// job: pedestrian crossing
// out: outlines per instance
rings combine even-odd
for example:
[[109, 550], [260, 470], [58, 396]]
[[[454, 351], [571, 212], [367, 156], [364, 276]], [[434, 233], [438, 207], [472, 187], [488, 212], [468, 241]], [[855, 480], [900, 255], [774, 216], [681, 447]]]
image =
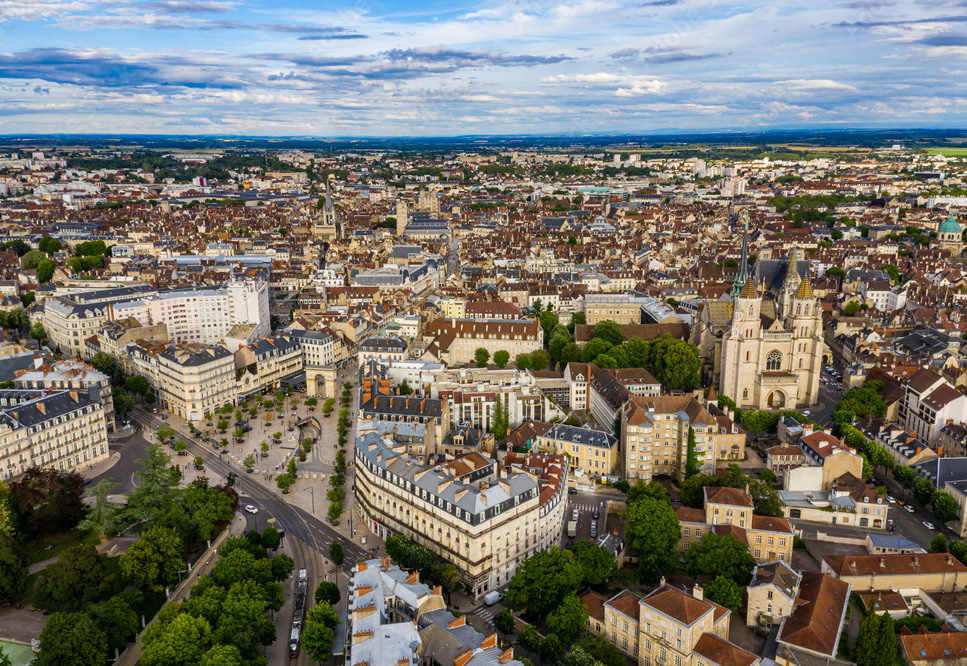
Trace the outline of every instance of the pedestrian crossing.
[[476, 617], [489, 622], [492, 622], [494, 617], [500, 612], [501, 608], [494, 606], [488, 606], [484, 605], [474, 610], [471, 614]]
[[596, 509], [600, 510], [603, 508], [598, 504], [572, 504], [568, 506], [570, 510], [578, 509], [580, 513], [588, 512], [592, 512]]

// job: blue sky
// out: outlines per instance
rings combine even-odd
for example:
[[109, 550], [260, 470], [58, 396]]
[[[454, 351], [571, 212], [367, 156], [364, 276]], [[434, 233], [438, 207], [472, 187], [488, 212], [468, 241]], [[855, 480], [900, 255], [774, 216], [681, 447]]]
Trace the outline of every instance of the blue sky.
[[635, 132], [806, 127], [962, 127], [967, 125], [967, 1], [737, 2], [710, 0], [496, 0], [492, 2], [337, 0], [333, 2], [234, 0], [0, 0], [0, 133], [135, 133], [409, 137], [433, 135]]

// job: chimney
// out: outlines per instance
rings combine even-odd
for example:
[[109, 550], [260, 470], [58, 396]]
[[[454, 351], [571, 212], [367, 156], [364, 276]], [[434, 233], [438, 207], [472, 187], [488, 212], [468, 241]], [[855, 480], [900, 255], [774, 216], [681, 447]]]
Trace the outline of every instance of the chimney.
[[704, 599], [704, 590], [702, 586], [696, 583], [693, 587], [692, 594], [694, 598], [703, 601]]
[[885, 568], [886, 566], [885, 562], [885, 558], [880, 558], [879, 563], [881, 568]]
[[660, 580], [660, 584], [659, 587], [664, 587], [666, 584], [666, 579], [663, 575]]

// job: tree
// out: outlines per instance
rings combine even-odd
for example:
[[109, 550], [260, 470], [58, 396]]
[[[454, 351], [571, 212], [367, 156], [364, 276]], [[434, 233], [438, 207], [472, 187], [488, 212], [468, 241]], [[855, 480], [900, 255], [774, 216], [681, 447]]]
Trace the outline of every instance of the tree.
[[141, 534], [140, 538], [119, 558], [121, 575], [143, 590], [158, 591], [175, 582], [184, 564], [182, 556], [182, 543], [173, 529], [158, 525], [150, 528]]
[[0, 603], [6, 604], [16, 602], [23, 594], [26, 588], [28, 573], [29, 559], [14, 536], [0, 535]]
[[33, 662], [34, 666], [103, 666], [107, 654], [107, 640], [103, 632], [99, 630], [90, 617], [82, 613], [56, 613], [49, 619], [41, 632], [39, 653]]
[[592, 327], [592, 338], [597, 338], [608, 342], [611, 346], [620, 345], [625, 339], [621, 326], [613, 320], [603, 320]]
[[748, 583], [755, 565], [755, 560], [749, 551], [749, 547], [731, 534], [722, 535], [710, 532], [702, 536], [701, 540], [691, 546], [685, 555], [685, 564], [687, 573], [694, 578], [703, 573], [716, 577], [725, 576], [743, 585]]
[[491, 431], [496, 441], [501, 441], [506, 437], [509, 425], [509, 417], [507, 409], [499, 394], [492, 413], [491, 426]]
[[943, 534], [937, 534], [931, 541], [929, 547], [929, 553], [944, 553], [948, 551], [948, 544], [946, 539]]
[[605, 354], [610, 350], [613, 345], [609, 342], [601, 338], [593, 338], [585, 344], [582, 351], [582, 362], [589, 363], [600, 355]]
[[120, 484], [110, 479], [103, 479], [91, 488], [89, 494], [93, 501], [92, 507], [85, 518], [78, 525], [78, 529], [111, 536], [117, 533], [120, 521], [120, 514], [124, 505], [109, 501], [109, 496]]
[[37, 341], [38, 343], [45, 339], [47, 335], [43, 325], [39, 322], [38, 322], [32, 326], [30, 332], [31, 337]]
[[248, 454], [243, 461], [243, 465], [246, 470], [250, 470], [254, 469], [256, 462], [255, 458], [253, 454]]
[[681, 535], [681, 528], [676, 514], [668, 503], [646, 496], [638, 499], [628, 507], [625, 513], [626, 525], [626, 537], [631, 547], [640, 553], [638, 572], [639, 579], [653, 585], [667, 572], [677, 570], [679, 557], [676, 547]]
[[268, 550], [276, 550], [280, 546], [281, 538], [279, 531], [273, 527], [268, 527], [261, 534], [261, 546]]
[[742, 604], [742, 588], [733, 580], [724, 575], [718, 575], [709, 583], [705, 586], [704, 591], [705, 597], [710, 600], [733, 611], [737, 611]]
[[324, 602], [330, 604], [330, 606], [335, 607], [341, 598], [339, 586], [335, 583], [327, 581], [321, 581], [315, 592], [315, 600], [317, 605]]
[[543, 662], [550, 663], [556, 663], [564, 651], [564, 647], [561, 639], [555, 633], [549, 633], [545, 638], [541, 646], [540, 654]]
[[944, 491], [938, 491], [932, 494], [930, 503], [933, 514], [941, 523], [946, 523], [952, 521], [957, 517], [959, 510], [958, 504], [951, 494]]
[[607, 585], [617, 572], [617, 566], [611, 554], [604, 548], [588, 541], [577, 541], [569, 549], [579, 564], [582, 574], [582, 586], [598, 586]]
[[329, 559], [338, 567], [342, 565], [344, 560], [344, 550], [341, 544], [333, 540], [329, 548]]
[[35, 586], [35, 604], [42, 609], [59, 612], [77, 612], [89, 605], [98, 602], [108, 593], [110, 588], [106, 580], [105, 563], [106, 557], [90, 545], [75, 545], [62, 552], [57, 562], [50, 565], [43, 570]]
[[223, 552], [213, 568], [212, 577], [217, 584], [223, 587], [230, 587], [234, 584], [251, 580], [262, 585], [273, 580], [271, 561], [266, 558], [256, 557], [250, 549], [238, 548], [226, 554]]
[[781, 498], [779, 492], [763, 481], [751, 479], [748, 482], [748, 490], [753, 501], [755, 514], [765, 516], [775, 517], [779, 518], [783, 517], [783, 509], [785, 505]]
[[107, 600], [88, 607], [86, 612], [100, 631], [104, 634], [107, 641], [108, 650], [122, 649], [131, 637], [136, 635], [140, 626], [138, 615], [127, 601], [124, 595], [115, 595]]
[[519, 645], [530, 654], [538, 654], [540, 650], [542, 641], [540, 636], [535, 627], [530, 624], [525, 624], [521, 629], [517, 638], [517, 644]]
[[282, 582], [288, 579], [296, 566], [292, 558], [285, 554], [279, 554], [272, 558], [270, 561], [273, 578], [275, 581]]
[[538, 349], [531, 353], [532, 370], [541, 371], [545, 369], [550, 362], [550, 357], [548, 353], [542, 349]]
[[919, 476], [914, 480], [913, 487], [914, 498], [923, 505], [929, 504], [936, 490], [932, 483], [927, 479]]
[[516, 365], [518, 369], [523, 370], [529, 370], [532, 366], [532, 361], [531, 354], [519, 354], [516, 359]]
[[690, 391], [700, 385], [700, 378], [699, 374], [700, 362], [698, 348], [694, 345], [666, 334], [652, 342], [649, 348], [650, 358], [655, 377], [669, 388], [685, 391]]
[[320, 662], [328, 660], [333, 641], [335, 627], [340, 623], [339, 616], [328, 603], [323, 602], [307, 612], [304, 630], [301, 639], [302, 645], [312, 660]]
[[9, 487], [6, 482], [0, 480], [0, 537], [12, 537], [16, 536], [16, 531], [15, 522]]
[[212, 629], [208, 621], [203, 618], [182, 613], [176, 615], [168, 622], [160, 622], [148, 628], [144, 635], [141, 662], [142, 666], [190, 666], [200, 663], [204, 654], [213, 646]]
[[20, 478], [8, 484], [10, 492], [9, 499], [10, 505], [16, 513], [21, 529], [28, 534], [57, 533], [73, 529], [82, 519], [84, 512], [83, 496], [84, 480], [77, 472], [65, 472], [50, 468], [31, 467]]
[[138, 479], [138, 486], [131, 495], [129, 501], [124, 510], [125, 515], [135, 520], [146, 520], [154, 517], [160, 509], [168, 494], [179, 484], [182, 475], [180, 469], [171, 463], [171, 457], [159, 444], [151, 444], [146, 449], [147, 457], [136, 460], [143, 468], [134, 474]]
[[696, 447], [696, 442], [694, 428], [690, 424], [688, 431], [687, 444], [685, 479], [689, 478], [698, 473], [700, 466], [697, 456]]
[[338, 502], [335, 502], [330, 504], [327, 514], [330, 519], [334, 521], [338, 519], [342, 512], [342, 504]]
[[512, 609], [523, 611], [532, 616], [541, 616], [560, 605], [565, 596], [576, 591], [580, 587], [583, 575], [582, 568], [573, 554], [569, 551], [553, 546], [547, 550], [535, 553], [521, 562], [507, 589], [507, 598]]
[[216, 427], [220, 432], [225, 433], [229, 426], [229, 422], [226, 418], [222, 418], [217, 421]]
[[582, 603], [575, 592], [570, 592], [561, 602], [547, 617], [546, 623], [549, 630], [555, 634], [565, 643], [573, 641], [583, 633], [588, 619], [588, 607]]
[[238, 648], [234, 645], [214, 645], [211, 649], [206, 652], [201, 661], [201, 666], [244, 666], [247, 662], [242, 656]]
[[485, 348], [481, 347], [476, 349], [474, 357], [475, 358], [475, 362], [478, 368], [486, 367], [488, 362], [490, 358], [490, 352]]
[[960, 541], [953, 541], [948, 544], [949, 552], [962, 563], [967, 562], [967, 543]]
[[126, 390], [130, 393], [144, 397], [151, 393], [151, 387], [147, 379], [142, 375], [137, 375], [127, 379], [125, 386]]
[[893, 663], [896, 652], [896, 639], [893, 629], [893, 619], [885, 612], [881, 615], [872, 613], [864, 617], [861, 621], [853, 652], [853, 658], [858, 666], [889, 666]]
[[112, 396], [115, 412], [119, 417], [123, 418], [130, 413], [134, 406], [133, 398], [122, 388], [114, 388], [112, 392]]
[[32, 250], [21, 256], [21, 262], [22, 266], [25, 270], [36, 269], [41, 261], [48, 259], [45, 253], [38, 250]]
[[843, 315], [848, 317], [855, 316], [859, 312], [860, 308], [860, 304], [857, 300], [852, 300], [843, 307], [841, 311]]
[[916, 477], [916, 473], [911, 468], [904, 466], [897, 466], [893, 468], [892, 473], [895, 480], [906, 488], [911, 488]]
[[497, 631], [505, 635], [513, 634], [515, 630], [515, 623], [513, 615], [510, 610], [505, 608], [500, 611], [494, 618], [494, 626]]
[[59, 251], [63, 244], [58, 240], [49, 236], [45, 236], [39, 241], [38, 246], [39, 250], [47, 254]]
[[581, 360], [582, 354], [580, 346], [573, 342], [570, 342], [562, 349], [559, 360], [564, 365], [574, 362], [578, 362]]
[[495, 353], [493, 358], [494, 362], [499, 368], [503, 369], [507, 364], [509, 362], [510, 356], [508, 352], [504, 350], [500, 350]]

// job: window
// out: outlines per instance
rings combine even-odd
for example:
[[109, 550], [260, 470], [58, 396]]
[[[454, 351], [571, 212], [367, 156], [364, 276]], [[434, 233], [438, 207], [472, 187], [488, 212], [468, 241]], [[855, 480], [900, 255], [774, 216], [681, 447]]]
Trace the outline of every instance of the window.
[[782, 354], [777, 350], [771, 350], [766, 357], [766, 371], [775, 371], [780, 370], [782, 362]]

